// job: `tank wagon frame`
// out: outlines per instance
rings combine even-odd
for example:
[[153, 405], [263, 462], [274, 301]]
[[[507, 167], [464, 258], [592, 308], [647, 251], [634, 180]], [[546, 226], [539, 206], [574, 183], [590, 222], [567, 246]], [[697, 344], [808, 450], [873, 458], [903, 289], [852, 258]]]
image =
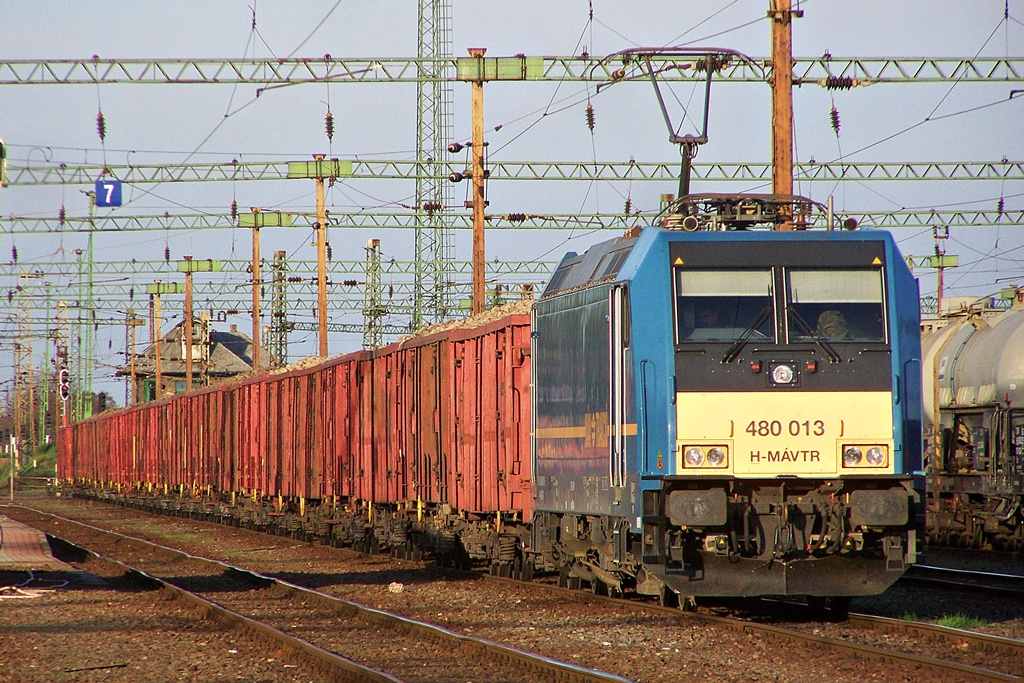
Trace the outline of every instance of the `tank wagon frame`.
[[1013, 551], [1024, 549], [1024, 298], [1018, 290], [1011, 310], [967, 310], [951, 318], [948, 324], [923, 337], [926, 376], [925, 407], [925, 432], [932, 447], [928, 465], [927, 527], [929, 544], [992, 548]]

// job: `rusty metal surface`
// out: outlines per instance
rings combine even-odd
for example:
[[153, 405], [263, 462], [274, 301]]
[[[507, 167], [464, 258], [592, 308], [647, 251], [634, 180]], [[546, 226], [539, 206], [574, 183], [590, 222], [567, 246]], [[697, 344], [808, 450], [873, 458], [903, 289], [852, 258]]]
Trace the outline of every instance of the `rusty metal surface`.
[[529, 463], [530, 409], [530, 331], [528, 315], [513, 315], [471, 329], [454, 329], [370, 352], [360, 352], [279, 373], [201, 389], [159, 401], [106, 413], [63, 430], [58, 449], [61, 477], [106, 484], [187, 490], [206, 489], [248, 497], [325, 500], [338, 496], [356, 503], [440, 503], [471, 512], [506, 512], [528, 520], [532, 509]]

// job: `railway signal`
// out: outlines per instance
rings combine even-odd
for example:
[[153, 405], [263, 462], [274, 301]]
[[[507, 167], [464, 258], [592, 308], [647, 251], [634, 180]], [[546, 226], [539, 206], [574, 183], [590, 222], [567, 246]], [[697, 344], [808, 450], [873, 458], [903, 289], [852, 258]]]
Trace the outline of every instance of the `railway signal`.
[[70, 374], [68, 369], [65, 368], [60, 370], [59, 375], [59, 381], [58, 390], [59, 396], [62, 401], [67, 401], [70, 396]]

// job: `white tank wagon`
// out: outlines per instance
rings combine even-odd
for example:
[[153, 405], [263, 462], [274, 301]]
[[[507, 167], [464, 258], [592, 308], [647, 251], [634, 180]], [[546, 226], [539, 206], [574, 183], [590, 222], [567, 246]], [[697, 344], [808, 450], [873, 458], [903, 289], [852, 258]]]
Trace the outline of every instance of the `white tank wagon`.
[[924, 387], [924, 433], [930, 444], [926, 466], [928, 484], [927, 523], [929, 543], [1016, 550], [1024, 547], [1024, 302], [1020, 291], [1011, 309], [1004, 311], [967, 311], [954, 317], [949, 324], [925, 335], [922, 340]]

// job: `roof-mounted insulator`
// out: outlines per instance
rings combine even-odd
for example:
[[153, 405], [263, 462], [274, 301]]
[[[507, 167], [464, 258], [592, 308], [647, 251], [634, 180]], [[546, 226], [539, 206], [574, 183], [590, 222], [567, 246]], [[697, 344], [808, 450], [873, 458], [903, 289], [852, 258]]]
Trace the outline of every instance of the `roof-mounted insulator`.
[[854, 78], [847, 76], [829, 76], [824, 81], [824, 87], [828, 90], [848, 90], [859, 83]]
[[702, 57], [697, 59], [694, 66], [697, 72], [706, 72], [709, 70], [718, 73], [731, 62], [731, 58], [727, 55], [716, 55]]
[[585, 113], [587, 126], [593, 134], [595, 127], [595, 116], [594, 109], [591, 103], [588, 102]]
[[233, 223], [237, 220], [238, 216], [238, 205], [237, 200], [232, 200], [231, 207], [231, 219]]
[[838, 137], [840, 133], [840, 116], [838, 111], [836, 107], [832, 105], [830, 113], [831, 125], [837, 136]]
[[102, 112], [103, 111], [99, 111], [96, 118], [98, 135], [101, 141], [101, 142], [105, 142], [106, 130], [105, 118]]
[[165, 245], [164, 254], [165, 263], [170, 261], [170, 250], [169, 245]]
[[334, 126], [333, 116], [329, 108], [325, 117], [325, 126], [326, 132], [329, 142], [333, 142]]

